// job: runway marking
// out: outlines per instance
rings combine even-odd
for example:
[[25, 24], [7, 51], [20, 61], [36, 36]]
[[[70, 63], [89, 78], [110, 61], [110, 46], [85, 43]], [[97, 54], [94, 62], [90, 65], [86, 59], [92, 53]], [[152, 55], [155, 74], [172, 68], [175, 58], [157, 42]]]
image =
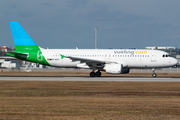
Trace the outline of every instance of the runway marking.
[[130, 82], [180, 82], [180, 78], [133, 78], [129, 77], [131, 78], [124, 77], [126, 78], [122, 77], [94, 77], [95, 78], [89, 77], [0, 77], [0, 81], [100, 81], [104, 82], [102, 81], [117, 82], [127, 82], [125, 81]]

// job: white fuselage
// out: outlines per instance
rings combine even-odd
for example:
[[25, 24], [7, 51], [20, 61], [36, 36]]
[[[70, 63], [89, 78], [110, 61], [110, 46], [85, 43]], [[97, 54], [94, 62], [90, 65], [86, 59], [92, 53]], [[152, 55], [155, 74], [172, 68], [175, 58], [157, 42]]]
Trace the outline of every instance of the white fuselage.
[[169, 56], [169, 54], [163, 51], [157, 50], [137, 49], [41, 49], [42, 53], [47, 61], [51, 66], [66, 67], [79, 67], [80, 64], [84, 64], [77, 60], [72, 60], [68, 58], [64, 57], [66, 58], [61, 59], [61, 55], [74, 57], [77, 58], [81, 58], [93, 60], [99, 60], [109, 62], [114, 62], [119, 63], [123, 65], [123, 67], [132, 68], [158, 68], [169, 67], [177, 64], [177, 60], [174, 58]]

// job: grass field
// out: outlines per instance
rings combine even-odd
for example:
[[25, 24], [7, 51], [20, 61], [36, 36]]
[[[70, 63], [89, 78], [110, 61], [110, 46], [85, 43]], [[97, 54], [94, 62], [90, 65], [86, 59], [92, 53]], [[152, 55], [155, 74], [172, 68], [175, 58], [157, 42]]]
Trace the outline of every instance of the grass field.
[[73, 119], [75, 120], [80, 119], [99, 120], [103, 119], [108, 120], [126, 119], [137, 120], [153, 120], [151, 119], [160, 120], [158, 119], [167, 120], [180, 120], [180, 83], [160, 82], [52, 82], [48, 81], [44, 82], [26, 81], [0, 81], [0, 119], [20, 119], [24, 120], [25, 119], [45, 120]]

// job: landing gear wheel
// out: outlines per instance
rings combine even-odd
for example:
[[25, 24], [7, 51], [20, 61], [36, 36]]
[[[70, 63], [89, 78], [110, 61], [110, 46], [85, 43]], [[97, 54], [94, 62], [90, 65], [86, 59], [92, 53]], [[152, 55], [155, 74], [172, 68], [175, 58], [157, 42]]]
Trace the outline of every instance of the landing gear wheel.
[[97, 71], [96, 74], [97, 77], [100, 77], [101, 76], [101, 72], [99, 71]]
[[152, 76], [155, 77], [156, 77], [156, 73], [153, 73]]
[[90, 75], [90, 77], [95, 77], [96, 75], [96, 73], [95, 72], [91, 72]]
[[157, 69], [153, 68], [152, 69], [153, 72], [152, 77], [156, 77], [156, 75], [155, 70]]

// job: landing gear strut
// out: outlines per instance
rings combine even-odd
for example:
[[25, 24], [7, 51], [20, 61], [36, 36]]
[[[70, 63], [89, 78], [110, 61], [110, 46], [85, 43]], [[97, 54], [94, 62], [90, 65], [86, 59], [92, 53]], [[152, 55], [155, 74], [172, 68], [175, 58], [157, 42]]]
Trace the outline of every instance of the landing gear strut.
[[93, 70], [90, 74], [90, 77], [96, 77], [94, 76], [99, 77], [101, 76], [101, 72], [99, 71], [96, 72], [96, 74]]
[[153, 71], [152, 77], [156, 77], [157, 76], [155, 72], [155, 69], [153, 67], [152, 71]]

